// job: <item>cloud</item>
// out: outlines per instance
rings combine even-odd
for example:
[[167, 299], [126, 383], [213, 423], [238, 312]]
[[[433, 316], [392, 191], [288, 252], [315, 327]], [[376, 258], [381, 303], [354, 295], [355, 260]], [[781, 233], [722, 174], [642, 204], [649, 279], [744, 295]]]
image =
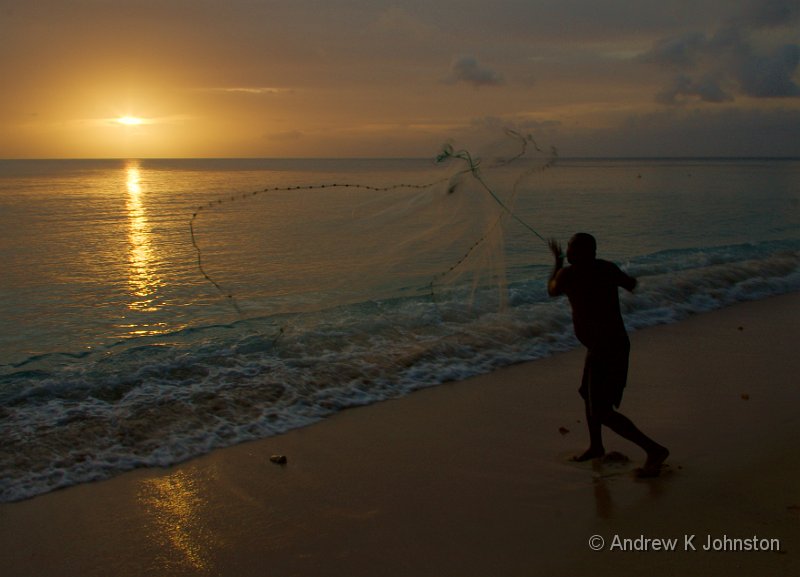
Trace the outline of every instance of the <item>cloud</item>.
[[677, 36], [658, 40], [652, 49], [643, 56], [645, 61], [661, 65], [681, 68], [693, 66], [698, 58], [708, 44], [705, 34], [697, 32], [690, 32]]
[[502, 77], [491, 69], [481, 66], [473, 56], [462, 56], [454, 61], [451, 67], [450, 74], [447, 80], [448, 83], [457, 83], [461, 82], [470, 84], [476, 87], [483, 86], [498, 86], [504, 84]]
[[785, 25], [800, 19], [800, 1], [796, 0], [756, 0], [750, 2], [743, 12], [742, 18], [742, 22], [757, 27], [769, 27]]
[[656, 100], [666, 104], [679, 104], [696, 98], [704, 102], [718, 103], [731, 101], [737, 95], [759, 98], [784, 98], [800, 96], [800, 87], [794, 77], [800, 63], [800, 45], [791, 42], [776, 46], [760, 44], [758, 32], [766, 28], [772, 29], [790, 27], [800, 16], [800, 0], [754, 0], [738, 17], [730, 19], [711, 34], [699, 31], [693, 31], [658, 40], [650, 50], [641, 57], [643, 61], [673, 71], [675, 75], [671, 83], [656, 95]]
[[697, 97], [702, 101], [712, 103], [730, 102], [734, 98], [722, 88], [719, 81], [710, 76], [695, 80], [683, 74], [676, 76], [672, 85], [659, 92], [656, 97], [657, 101], [667, 104], [675, 104], [683, 98]]
[[766, 55], [751, 55], [741, 63], [741, 67], [739, 71], [739, 81], [744, 92], [750, 96], [759, 97], [795, 97], [800, 96], [800, 87], [792, 78], [800, 63], [800, 46], [793, 44], [787, 44]]

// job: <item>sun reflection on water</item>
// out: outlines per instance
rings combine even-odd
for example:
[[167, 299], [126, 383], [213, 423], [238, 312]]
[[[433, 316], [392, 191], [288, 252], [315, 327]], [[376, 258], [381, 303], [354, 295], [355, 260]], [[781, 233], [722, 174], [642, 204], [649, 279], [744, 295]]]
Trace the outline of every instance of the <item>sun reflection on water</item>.
[[[128, 161], [126, 168], [126, 205], [128, 221], [128, 285], [132, 299], [127, 306], [131, 311], [154, 312], [161, 308], [158, 298], [158, 289], [164, 285], [156, 272], [154, 264], [158, 258], [153, 243], [152, 232], [144, 202], [145, 192], [141, 180], [140, 166], [138, 161]], [[133, 325], [129, 325], [131, 334], [140, 335], [155, 334], [161, 332], [160, 327]]]

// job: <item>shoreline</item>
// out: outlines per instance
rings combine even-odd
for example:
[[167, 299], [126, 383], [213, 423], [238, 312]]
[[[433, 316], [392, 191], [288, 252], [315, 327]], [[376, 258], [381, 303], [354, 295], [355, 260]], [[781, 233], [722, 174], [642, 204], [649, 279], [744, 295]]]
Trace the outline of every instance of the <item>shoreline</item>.
[[[578, 388], [584, 354], [580, 349], [498, 370], [490, 374], [420, 390], [402, 398], [348, 410], [302, 429], [224, 449], [166, 469], [139, 469], [108, 480], [75, 486], [14, 503], [0, 504], [0, 547], [6, 575], [139, 575], [146, 571], [164, 575], [315, 575], [481, 576], [627, 574], [646, 570], [650, 574], [793, 574], [800, 571], [800, 466], [793, 448], [800, 433], [798, 378], [800, 359], [794, 349], [800, 320], [800, 292], [723, 308], [675, 323], [633, 331], [629, 382], [621, 408], [645, 433], [671, 448], [668, 466], [658, 479], [635, 480], [631, 473], [644, 459], [637, 448], [606, 431], [606, 450], [625, 454], [631, 461], [571, 463], [568, 458], [584, 449], [587, 441]], [[780, 550], [702, 551], [706, 538], [779, 540]], [[640, 538], [654, 540], [677, 539], [677, 551], [622, 551], [609, 548], [614, 539]], [[605, 546], [593, 552], [589, 539], [600, 536]], [[285, 466], [269, 461], [273, 454], [287, 455]], [[691, 535], [696, 552], [682, 547]]]

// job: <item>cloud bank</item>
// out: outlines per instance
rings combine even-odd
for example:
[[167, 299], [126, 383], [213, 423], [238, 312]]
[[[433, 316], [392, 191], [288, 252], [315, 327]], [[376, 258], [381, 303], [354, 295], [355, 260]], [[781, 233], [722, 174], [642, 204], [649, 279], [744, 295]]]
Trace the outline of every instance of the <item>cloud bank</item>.
[[[800, 96], [800, 86], [796, 80], [796, 73], [800, 64], [800, 45], [792, 42], [776, 43], [774, 39], [781, 37], [774, 30], [790, 29], [800, 21], [800, 0], [756, 0], [745, 7], [740, 16], [729, 19], [713, 32], [691, 31], [657, 41], [651, 50], [643, 56], [643, 60], [674, 72], [672, 82], [656, 94], [657, 101], [667, 104], [678, 104], [694, 99], [710, 103], [730, 102], [739, 96], [758, 98], [792, 98]], [[766, 29], [774, 33], [765, 38], [761, 33]]]

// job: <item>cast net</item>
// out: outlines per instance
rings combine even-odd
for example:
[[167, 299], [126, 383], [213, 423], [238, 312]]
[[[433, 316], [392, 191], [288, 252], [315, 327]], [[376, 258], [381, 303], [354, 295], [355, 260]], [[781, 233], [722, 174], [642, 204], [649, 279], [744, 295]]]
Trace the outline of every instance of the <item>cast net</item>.
[[191, 217], [190, 231], [200, 273], [241, 319], [285, 315], [406, 297], [487, 310], [503, 308], [505, 300], [506, 270], [505, 240], [507, 231], [512, 227], [527, 234], [532, 243], [540, 244], [546, 241], [532, 225], [514, 212], [519, 192], [532, 190], [532, 177], [556, 164], [557, 150], [540, 148], [531, 136], [507, 129], [501, 138], [475, 153], [448, 142], [436, 158], [425, 162], [392, 165], [389, 169], [322, 174], [319, 182], [280, 182], [262, 189], [233, 193], [198, 207]]

